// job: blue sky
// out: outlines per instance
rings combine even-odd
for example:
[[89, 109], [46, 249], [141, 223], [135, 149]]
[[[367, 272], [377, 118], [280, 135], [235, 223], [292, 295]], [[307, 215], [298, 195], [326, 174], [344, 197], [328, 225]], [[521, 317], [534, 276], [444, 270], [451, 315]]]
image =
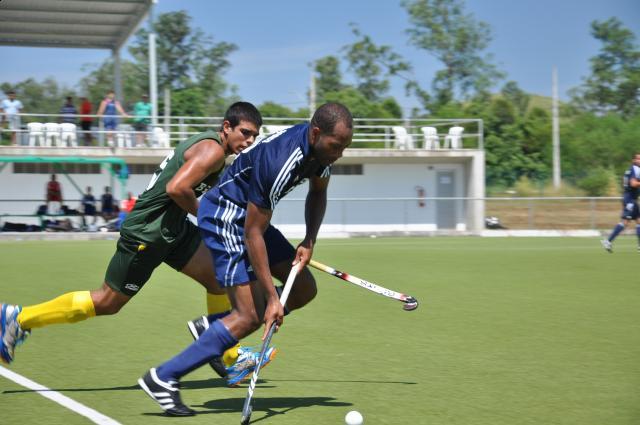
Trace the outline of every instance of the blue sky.
[[[390, 45], [413, 65], [415, 77], [427, 88], [440, 64], [425, 52], [409, 46], [405, 32], [409, 25], [407, 13], [396, 0], [325, 0], [311, 3], [298, 0], [278, 0], [270, 1], [248, 0], [238, 3], [198, 0], [158, 0], [157, 13], [186, 9], [193, 19], [193, 24], [213, 36], [214, 40], [233, 42], [240, 48], [230, 56], [232, 66], [225, 79], [237, 86], [243, 99], [257, 103], [270, 100], [296, 108], [306, 105], [305, 96], [309, 86], [311, 62], [328, 54], [339, 55], [341, 47], [355, 41], [348, 24], [353, 21], [378, 44]], [[589, 34], [590, 21], [617, 17], [640, 38], [640, 2], [632, 0], [466, 0], [467, 11], [492, 27], [493, 40], [488, 50], [509, 80], [514, 80], [527, 91], [538, 94], [551, 95], [551, 66], [558, 66], [561, 97], [566, 97], [567, 90], [580, 84], [581, 78], [589, 74], [589, 58], [597, 53], [599, 45]], [[17, 82], [30, 77], [41, 80], [49, 75], [72, 87], [84, 74], [82, 66], [100, 62], [110, 55], [107, 50], [20, 48], [0, 46], [0, 55], [3, 59], [0, 81]], [[406, 110], [416, 105], [416, 100], [405, 97], [401, 81], [393, 82], [392, 93]], [[345, 80], [350, 81], [350, 75], [345, 71]]]

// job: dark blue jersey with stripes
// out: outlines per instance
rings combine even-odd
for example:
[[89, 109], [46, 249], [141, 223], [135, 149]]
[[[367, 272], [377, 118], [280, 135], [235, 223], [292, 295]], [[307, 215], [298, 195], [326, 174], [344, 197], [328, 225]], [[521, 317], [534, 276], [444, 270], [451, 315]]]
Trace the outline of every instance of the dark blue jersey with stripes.
[[300, 124], [258, 140], [248, 148], [244, 150], [226, 170], [219, 180], [219, 184], [213, 189], [205, 194], [206, 199], [214, 200], [222, 197], [245, 209], [249, 201], [262, 208], [273, 210], [278, 202], [289, 192], [308, 178], [314, 175], [325, 178], [330, 177], [330, 166], [322, 166], [314, 157], [308, 139], [309, 124]]
[[640, 167], [635, 165], [631, 165], [629, 169], [624, 173], [623, 178], [623, 183], [624, 201], [633, 201], [637, 200], [639, 193], [639, 189], [631, 187], [631, 178], [638, 180], [640, 180]]

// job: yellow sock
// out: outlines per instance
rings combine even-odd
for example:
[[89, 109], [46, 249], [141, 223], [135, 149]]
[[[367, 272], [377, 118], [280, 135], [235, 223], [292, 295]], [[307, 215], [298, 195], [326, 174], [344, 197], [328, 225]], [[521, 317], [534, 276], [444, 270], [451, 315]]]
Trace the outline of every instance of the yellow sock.
[[[232, 307], [228, 297], [226, 294], [219, 295], [207, 293], [207, 304], [208, 314], [218, 314], [226, 312], [232, 309]], [[238, 349], [241, 345], [237, 344], [237, 345], [225, 351], [223, 355], [222, 359], [226, 367], [233, 365], [236, 361], [238, 357]]]
[[53, 324], [66, 323], [73, 323], [87, 319], [95, 316], [95, 308], [89, 291], [79, 291], [68, 293], [46, 302], [36, 305], [23, 307], [17, 318], [18, 322], [23, 329], [30, 329], [42, 327]]
[[207, 308], [208, 314], [218, 314], [226, 312], [232, 309], [230, 301], [226, 294], [219, 295], [207, 293]]
[[239, 342], [238, 344], [234, 345], [236, 346], [230, 348], [223, 353], [222, 360], [226, 367], [228, 367], [232, 365], [237, 361], [238, 355], [238, 350], [240, 346]]

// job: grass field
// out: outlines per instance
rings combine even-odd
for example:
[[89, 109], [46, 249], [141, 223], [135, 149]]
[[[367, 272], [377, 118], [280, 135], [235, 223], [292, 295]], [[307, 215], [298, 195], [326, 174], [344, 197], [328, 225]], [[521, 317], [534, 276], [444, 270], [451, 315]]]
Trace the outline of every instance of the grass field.
[[[323, 240], [316, 246], [315, 259], [420, 299], [421, 307], [415, 312], [403, 312], [400, 304], [318, 272], [320, 296], [307, 308], [289, 316], [273, 341], [282, 352], [264, 372], [256, 392], [253, 421], [262, 424], [342, 424], [347, 410], [362, 411], [366, 424], [493, 425], [546, 424], [605, 425], [640, 424], [640, 285], [636, 274], [640, 257], [633, 238], [625, 237], [616, 242], [614, 255], [605, 254], [596, 239], [562, 238], [513, 239], [499, 238], [398, 238]], [[20, 349], [10, 369], [125, 424], [238, 424], [246, 387], [227, 389], [206, 367], [184, 377], [183, 400], [202, 414], [191, 418], [166, 418], [135, 384], [147, 369], [171, 357], [190, 342], [185, 323], [205, 310], [203, 289], [163, 265], [140, 294], [116, 316], [36, 330]], [[26, 304], [39, 302], [68, 291], [98, 287], [115, 244], [111, 241], [84, 242], [0, 242], [2, 277], [0, 300]], [[0, 376], [0, 424], [87, 424], [88, 420]], [[257, 336], [247, 341], [257, 345]]]

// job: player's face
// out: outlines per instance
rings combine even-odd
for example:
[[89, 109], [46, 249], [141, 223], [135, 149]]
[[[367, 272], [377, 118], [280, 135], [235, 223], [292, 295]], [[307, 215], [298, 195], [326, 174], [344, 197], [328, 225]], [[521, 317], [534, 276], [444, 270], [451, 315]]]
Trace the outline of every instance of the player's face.
[[633, 164], [637, 166], [640, 166], [640, 155], [635, 155], [633, 160]]
[[353, 131], [344, 124], [344, 122], [338, 122], [334, 128], [333, 134], [327, 135], [322, 135], [319, 128], [314, 128], [312, 131], [312, 138], [315, 138], [315, 143], [313, 143], [315, 157], [323, 166], [327, 166], [333, 163], [342, 157], [344, 150], [351, 144]]
[[237, 154], [251, 145], [259, 134], [259, 128], [252, 122], [241, 120], [233, 129], [228, 121], [224, 122], [223, 130], [226, 136], [228, 153]]

